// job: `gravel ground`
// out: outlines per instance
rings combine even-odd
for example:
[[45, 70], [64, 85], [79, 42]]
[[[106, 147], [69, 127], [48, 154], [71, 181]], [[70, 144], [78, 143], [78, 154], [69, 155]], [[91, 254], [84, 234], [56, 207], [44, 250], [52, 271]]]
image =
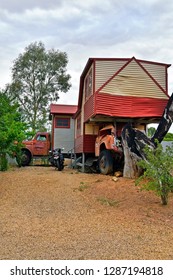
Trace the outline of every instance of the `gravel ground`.
[[114, 259], [166, 259], [173, 259], [173, 194], [170, 195], [168, 206], [162, 206], [159, 198], [152, 193], [143, 191], [141, 192], [131, 179], [120, 178], [115, 182], [111, 176], [105, 176], [98, 174], [82, 174], [66, 167], [62, 172], [55, 171], [52, 167], [31, 166], [22, 168], [14, 168], [0, 174], [0, 259], [13, 259], [24, 260], [28, 259], [71, 260], [76, 259], [80, 260], [87, 259], [105, 259], [109, 260]]

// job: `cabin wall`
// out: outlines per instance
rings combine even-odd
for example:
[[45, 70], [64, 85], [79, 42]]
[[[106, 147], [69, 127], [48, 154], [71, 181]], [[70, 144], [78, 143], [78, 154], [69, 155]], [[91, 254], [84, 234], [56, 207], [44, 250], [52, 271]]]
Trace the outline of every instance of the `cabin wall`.
[[[99, 114], [117, 117], [132, 117], [130, 118], [139, 117], [161, 117], [168, 100], [167, 91], [167, 67], [163, 64], [139, 61], [139, 62], [134, 59], [130, 61], [125, 60], [109, 61], [96, 61], [95, 72], [95, 80], [97, 92], [95, 94], [95, 115]], [[105, 75], [104, 69], [108, 71]]]
[[[86, 141], [85, 136], [85, 122], [93, 115], [94, 111], [94, 104], [93, 85], [94, 76], [93, 71], [93, 66], [92, 64], [90, 68], [88, 71], [84, 80], [83, 95], [82, 103], [81, 108], [81, 112], [77, 117], [75, 120], [75, 153], [80, 153], [84, 152], [84, 149], [88, 149], [87, 147], [91, 146], [90, 145], [90, 140]], [[80, 127], [79, 125], [80, 122]]]
[[150, 74], [160, 85], [167, 93], [167, 70], [166, 66], [161, 64], [150, 62], [145, 62], [144, 61], [140, 62], [141, 64]]
[[90, 124], [86, 123], [84, 124], [83, 125], [83, 129], [84, 133], [82, 134], [77, 135], [75, 138], [75, 153], [83, 153], [81, 152], [90, 153], [94, 153], [95, 151], [95, 140], [98, 134], [99, 129], [99, 125], [94, 124]]
[[75, 137], [74, 151], [76, 154], [83, 153], [83, 145], [84, 139], [83, 135], [78, 136], [76, 139]]
[[147, 117], [161, 117], [168, 100], [166, 99], [160, 99], [142, 98], [138, 97], [124, 96], [117, 96], [105, 94], [97, 94], [96, 97], [96, 105], [95, 114], [103, 114], [109, 116], [128, 118]]
[[83, 97], [82, 104], [82, 110], [81, 117], [83, 121], [84, 122], [88, 121], [88, 120], [94, 113], [94, 88], [95, 88], [94, 84], [95, 78], [94, 67], [92, 64], [88, 71], [85, 78], [84, 79]]
[[93, 94], [85, 103], [83, 107], [84, 108], [83, 111], [84, 109], [83, 114], [83, 118], [84, 122], [88, 121], [90, 118], [91, 117], [94, 115], [94, 111], [95, 107], [94, 106], [95, 97]]
[[[164, 83], [160, 84], [158, 80], [156, 84], [153, 80], [145, 71], [136, 61], [133, 60], [125, 67], [113, 78], [102, 87], [99, 92], [102, 93], [106, 93], [116, 95], [126, 96], [146, 98], [154, 98], [167, 99], [164, 91], [167, 90], [162, 86], [166, 87]], [[165, 74], [163, 75], [161, 71], [161, 78], [165, 80]], [[159, 81], [160, 76], [158, 75], [159, 71], [158, 70], [157, 77]]]
[[84, 152], [87, 153], [95, 153], [95, 142], [96, 138], [98, 135], [99, 129], [99, 125], [94, 124], [90, 124], [86, 123], [85, 126], [84, 143]]
[[97, 135], [89, 135], [85, 134], [84, 137], [84, 147], [83, 152], [86, 153], [90, 153], [94, 154], [95, 152], [95, 142]]
[[128, 62], [128, 59], [118, 59], [116, 60], [96, 60], [95, 63], [95, 91], [96, 91], [109, 79], [118, 71]]
[[[141, 88], [142, 88], [145, 96], [144, 88], [145, 89], [147, 83], [149, 82], [149, 89], [154, 86], [155, 88], [156, 84], [152, 79], [154, 79], [163, 90], [167, 92], [167, 68], [165, 64], [163, 64], [147, 61], [143, 61], [139, 60], [139, 63], [134, 59], [130, 61], [130, 64], [128, 59], [118, 59], [114, 60], [95, 60], [95, 92], [101, 88], [105, 84], [114, 87], [113, 83], [108, 83], [108, 81], [112, 79], [115, 75], [114, 83], [117, 78], [117, 86], [111, 89], [110, 93], [112, 93], [120, 87], [124, 86], [127, 91], [129, 88], [128, 94], [130, 95], [135, 93], [131, 88], [135, 89], [136, 83], [141, 84]], [[159, 98], [159, 92], [155, 92], [154, 97], [151, 92], [150, 97], [153, 97]], [[122, 90], [120, 94], [124, 94]], [[127, 87], [125, 86], [129, 83]], [[164, 98], [164, 93], [163, 95]]]
[[[67, 153], [72, 149], [74, 148], [74, 119], [72, 119], [72, 117], [68, 115], [55, 115], [54, 118], [54, 122], [53, 127], [54, 125], [53, 144], [53, 148], [64, 148], [63, 153]], [[57, 127], [57, 123], [56, 122], [57, 118], [68, 119], [69, 119], [69, 126], [67, 127]]]

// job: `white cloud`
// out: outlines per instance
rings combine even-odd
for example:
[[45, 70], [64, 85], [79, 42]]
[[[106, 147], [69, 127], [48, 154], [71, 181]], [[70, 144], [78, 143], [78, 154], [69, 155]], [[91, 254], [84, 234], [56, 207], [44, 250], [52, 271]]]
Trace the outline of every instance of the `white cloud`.
[[[109, 0], [105, 1], [95, 0], [89, 0], [85, 1], [77, 0], [29, 0], [5, 0], [7, 1], [0, 0], [0, 71], [1, 69], [0, 84], [1, 89], [8, 82], [10, 82], [10, 70], [13, 61], [31, 42], [42, 41], [45, 45], [47, 49], [52, 48], [67, 52], [69, 59], [68, 70], [72, 77], [72, 87], [69, 93], [61, 95], [59, 102], [77, 103], [78, 98], [79, 82], [80, 76], [89, 57], [130, 57], [134, 56], [137, 58], [173, 64], [173, 51], [172, 47], [173, 43], [173, 0], [167, 0], [163, 1], [159, 0], [137, 0], [132, 2], [128, 0]], [[173, 92], [173, 66], [168, 70], [169, 93]]]

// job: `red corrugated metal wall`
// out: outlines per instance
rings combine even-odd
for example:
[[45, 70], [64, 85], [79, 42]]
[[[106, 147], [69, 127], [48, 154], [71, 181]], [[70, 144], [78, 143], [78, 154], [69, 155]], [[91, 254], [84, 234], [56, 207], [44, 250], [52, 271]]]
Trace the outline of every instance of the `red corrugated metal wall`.
[[[97, 136], [95, 135], [86, 135], [82, 136], [84, 135], [81, 136], [76, 138], [75, 141], [75, 152], [76, 154], [84, 152], [87, 153], [95, 153], [95, 140]], [[83, 144], [84, 142], [84, 146]]]
[[96, 95], [95, 114], [99, 114], [111, 116], [126, 117], [132, 117], [130, 118], [139, 117], [158, 117], [162, 116], [163, 111], [168, 101], [169, 100], [163, 99], [149, 98], [145, 98], [126, 96], [110, 95], [101, 93], [101, 94], [97, 93]]
[[91, 95], [90, 97], [86, 102], [84, 106], [84, 122], [86, 122], [94, 113], [94, 95]]
[[83, 135], [79, 136], [75, 139], [75, 147], [74, 152], [77, 153], [82, 153], [83, 151]]
[[85, 135], [84, 138], [84, 152], [87, 153], [95, 153], [95, 140], [97, 136], [95, 135]]

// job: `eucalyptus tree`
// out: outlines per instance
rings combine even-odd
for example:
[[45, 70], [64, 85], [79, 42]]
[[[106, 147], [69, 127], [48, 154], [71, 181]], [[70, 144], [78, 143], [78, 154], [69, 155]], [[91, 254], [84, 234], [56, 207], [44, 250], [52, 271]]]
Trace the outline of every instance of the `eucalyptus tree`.
[[9, 95], [12, 99], [17, 101], [20, 105], [21, 109], [24, 119], [29, 125], [32, 131], [34, 132], [38, 129], [40, 130], [44, 129], [48, 119], [49, 106], [51, 102], [58, 100], [60, 92], [66, 92], [71, 88], [70, 80], [71, 76], [67, 73], [67, 69], [68, 59], [67, 54], [54, 49], [46, 50], [44, 44], [41, 42], [35, 42], [26, 47], [24, 52], [20, 54], [14, 62], [12, 69], [12, 83], [7, 86], [7, 91]]

